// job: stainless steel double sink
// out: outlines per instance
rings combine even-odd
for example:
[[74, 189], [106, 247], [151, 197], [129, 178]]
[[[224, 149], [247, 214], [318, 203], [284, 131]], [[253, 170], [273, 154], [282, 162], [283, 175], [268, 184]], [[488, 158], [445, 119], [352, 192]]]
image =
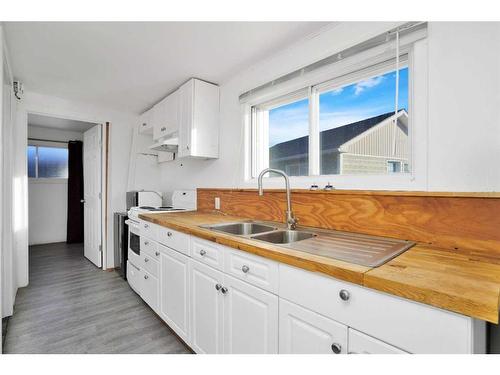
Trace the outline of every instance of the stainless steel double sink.
[[201, 227], [220, 232], [241, 236], [246, 236], [256, 240], [277, 244], [286, 244], [303, 240], [314, 237], [314, 233], [297, 230], [281, 230], [277, 227], [257, 222], [239, 222], [235, 223], [230, 223], [214, 225], [206, 225]]
[[378, 267], [411, 247], [416, 243], [408, 241], [333, 230], [315, 229], [308, 228], [304, 230], [287, 230], [284, 224], [254, 221], [246, 221], [209, 225], [201, 225], [202, 228], [231, 235], [238, 236], [274, 244], [291, 249], [325, 257], [344, 261], [369, 267]]

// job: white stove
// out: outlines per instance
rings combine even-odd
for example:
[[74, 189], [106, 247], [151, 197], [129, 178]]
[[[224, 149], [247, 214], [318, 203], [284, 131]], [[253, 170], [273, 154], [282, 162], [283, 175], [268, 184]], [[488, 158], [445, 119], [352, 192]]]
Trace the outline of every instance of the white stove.
[[196, 210], [196, 190], [178, 190], [173, 192], [172, 197], [172, 206], [146, 206], [132, 207], [128, 212], [129, 219], [134, 220], [139, 220], [139, 214], [146, 213], [169, 213], [173, 212], [194, 211]]

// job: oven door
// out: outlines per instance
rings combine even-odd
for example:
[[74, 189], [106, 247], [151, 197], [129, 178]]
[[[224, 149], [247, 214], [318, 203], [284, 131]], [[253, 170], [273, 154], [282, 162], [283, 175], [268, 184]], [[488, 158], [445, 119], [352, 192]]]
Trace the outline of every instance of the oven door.
[[135, 266], [139, 266], [140, 248], [140, 235], [139, 222], [134, 221], [129, 219], [126, 223], [127, 223], [129, 227], [128, 246], [128, 258]]

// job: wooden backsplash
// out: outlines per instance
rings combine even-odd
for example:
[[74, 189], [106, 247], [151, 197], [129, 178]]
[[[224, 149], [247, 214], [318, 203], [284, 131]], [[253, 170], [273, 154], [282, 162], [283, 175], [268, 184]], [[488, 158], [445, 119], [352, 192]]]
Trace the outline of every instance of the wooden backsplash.
[[[408, 192], [352, 191], [339, 190], [330, 192], [301, 190], [294, 190], [292, 194], [293, 210], [301, 225], [406, 239], [450, 249], [470, 249], [488, 253], [495, 257], [500, 257], [500, 193], [442, 193]], [[259, 196], [255, 189], [198, 189], [198, 211], [214, 211], [214, 197], [221, 198], [221, 211], [225, 213], [259, 220], [284, 221], [285, 201], [285, 192], [281, 190], [266, 190], [264, 196]]]

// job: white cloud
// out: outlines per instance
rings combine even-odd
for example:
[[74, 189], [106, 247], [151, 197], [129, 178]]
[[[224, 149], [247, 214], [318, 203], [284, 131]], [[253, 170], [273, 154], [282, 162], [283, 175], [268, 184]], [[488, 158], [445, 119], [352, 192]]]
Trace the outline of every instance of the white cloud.
[[361, 93], [367, 89], [374, 87], [380, 84], [386, 78], [383, 76], [378, 76], [360, 82], [356, 84], [354, 88], [355, 90], [354, 94], [357, 95], [361, 94]]

